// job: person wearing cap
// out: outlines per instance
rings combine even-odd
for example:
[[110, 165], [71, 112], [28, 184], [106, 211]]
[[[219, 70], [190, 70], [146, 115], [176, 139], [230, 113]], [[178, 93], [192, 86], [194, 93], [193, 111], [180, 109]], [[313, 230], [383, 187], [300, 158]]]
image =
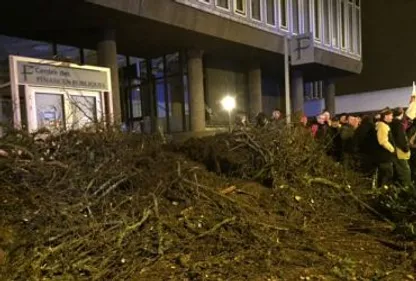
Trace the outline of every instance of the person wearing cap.
[[402, 108], [395, 108], [393, 111], [393, 119], [390, 126], [392, 134], [396, 148], [396, 156], [393, 160], [394, 166], [394, 170], [396, 173], [396, 180], [399, 186], [404, 187], [410, 187], [412, 186], [410, 165], [409, 167], [410, 152], [409, 141], [403, 126], [403, 120], [404, 112]]
[[392, 183], [393, 177], [393, 162], [396, 157], [395, 152], [396, 151], [393, 136], [391, 132], [389, 124], [392, 122], [393, 117], [393, 113], [389, 108], [380, 112], [380, 120], [376, 123], [377, 141], [377, 145], [375, 149], [375, 156], [378, 166], [378, 186], [383, 187], [387, 186]]

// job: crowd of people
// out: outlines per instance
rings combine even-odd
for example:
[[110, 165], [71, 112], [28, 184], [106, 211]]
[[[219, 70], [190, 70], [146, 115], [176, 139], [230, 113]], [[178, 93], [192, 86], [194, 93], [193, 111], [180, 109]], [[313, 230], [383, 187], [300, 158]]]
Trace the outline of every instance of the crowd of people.
[[[371, 115], [340, 114], [336, 116], [331, 116], [330, 112], [326, 110], [310, 120], [302, 115], [299, 124], [309, 130], [315, 140], [322, 143], [326, 153], [336, 161], [350, 168], [357, 170], [370, 176], [376, 175], [378, 187], [387, 188], [392, 185], [408, 188], [413, 188], [416, 180], [416, 122], [406, 114], [403, 108], [397, 108], [391, 109], [387, 107], [379, 112]], [[281, 126], [286, 123], [279, 110], [275, 109], [270, 119], [263, 112], [256, 116], [256, 125], [260, 127], [271, 125]]]

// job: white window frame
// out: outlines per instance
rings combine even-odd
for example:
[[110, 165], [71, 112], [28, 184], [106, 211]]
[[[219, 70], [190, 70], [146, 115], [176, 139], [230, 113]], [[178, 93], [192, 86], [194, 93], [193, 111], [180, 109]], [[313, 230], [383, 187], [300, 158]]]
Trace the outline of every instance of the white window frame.
[[277, 25], [278, 20], [277, 11], [277, 7], [278, 3], [276, 2], [279, 0], [272, 0], [274, 5], [273, 13], [274, 17], [274, 23], [272, 24], [271, 25], [268, 21], [268, 10], [267, 0], [264, 0], [264, 22], [265, 22], [267, 26], [276, 27]]
[[[300, 1], [301, 27], [300, 32], [303, 33], [311, 32], [312, 22], [312, 17], [311, 0], [302, 0], [304, 1]], [[309, 25], [309, 30], [306, 30], [305, 27], [305, 13], [304, 15], [305, 9], [305, 2], [308, 2], [309, 4], [309, 8], [307, 12], [309, 16], [308, 15]]]
[[[340, 49], [341, 43], [340, 36], [341, 32], [340, 19], [341, 21], [340, 12], [340, 2], [339, 0], [335, 0], [336, 2], [336, 7], [334, 7], [333, 2], [334, 4], [333, 0], [331, 0], [330, 3], [330, 15], [331, 13], [330, 22], [330, 29], [331, 47], [334, 49]], [[334, 28], [338, 29], [337, 30], [337, 34], [336, 38], [337, 42], [336, 41], [337, 45], [334, 45], [333, 38], [334, 32]], [[334, 21], [334, 9], [336, 9], [336, 26], [333, 25]]]
[[[312, 12], [313, 10], [312, 15], [313, 15], [312, 20], [313, 24], [312, 26], [314, 41], [319, 43], [323, 42], [322, 37], [323, 25], [322, 9], [319, 10], [318, 13], [319, 11], [318, 17], [319, 15], [319, 24], [318, 29], [319, 27], [319, 37], [316, 36], [316, 28], [315, 24], [316, 22], [315, 15], [315, 11], [316, 7], [315, 4], [315, 0], [314, 0], [312, 0]], [[316, 0], [317, 1], [319, 2], [319, 7], [322, 7], [322, 1], [320, 0]]]
[[[322, 43], [326, 46], [330, 47], [332, 44], [331, 27], [332, 21], [331, 23], [332, 17], [331, 11], [332, 0], [321, 0], [322, 10], [321, 9], [322, 16], [321, 14], [322, 26]], [[324, 6], [326, 2], [328, 5], [328, 13], [329, 14], [325, 15], [325, 11]], [[328, 28], [326, 28], [325, 23], [325, 19], [327, 16], [328, 24]], [[327, 34], [329, 42], [325, 42], [325, 38]]]
[[228, 8], [222, 7], [218, 5], [218, 1], [220, 0], [215, 0], [215, 8], [225, 11], [231, 11], [231, 5], [230, 0], [227, 0], [228, 6]]
[[[347, 51], [348, 49], [348, 11], [346, 3], [344, 0], [340, 0], [339, 10], [340, 9], [339, 15], [340, 19], [339, 18], [340, 24], [340, 38], [339, 42], [340, 48], [342, 51]], [[344, 46], [342, 45], [343, 41], [342, 39], [344, 35], [342, 28], [342, 24], [344, 24], [345, 38]], [[344, 7], [344, 22], [342, 22], [342, 7]]]
[[[346, 48], [348, 52], [348, 53], [352, 54], [356, 53], [354, 51], [355, 45], [354, 47], [355, 42], [354, 41], [355, 37], [354, 34], [356, 33], [354, 24], [355, 20], [355, 10], [356, 12], [354, 1], [356, 0], [345, 0], [346, 2], [346, 13], [347, 17], [346, 21], [347, 23], [347, 44]], [[352, 13], [350, 19], [350, 12]], [[351, 24], [350, 20], [352, 20]]]
[[[356, 32], [359, 34], [356, 34], [357, 44], [357, 55], [361, 57], [362, 53], [362, 20], [361, 15], [362, 17], [361, 10], [361, 6], [359, 5], [355, 5], [356, 13], [355, 21], [356, 19], [357, 21], [357, 17], [359, 18], [359, 22], [357, 26], [356, 27]], [[361, 0], [360, 3], [361, 5]], [[358, 13], [358, 17], [357, 15]]]
[[245, 17], [248, 15], [247, 10], [248, 10], [247, 7], [247, 0], [240, 0], [243, 1], [243, 8], [244, 10], [242, 11], [238, 9], [237, 8], [237, 0], [233, 0], [233, 6], [234, 4], [233, 11], [234, 9], [234, 14]]
[[278, 2], [279, 6], [278, 4], [279, 24], [279, 27], [280, 29], [285, 31], [289, 31], [290, 25], [290, 18], [291, 18], [290, 14], [290, 10], [289, 8], [290, 4], [289, 0], [286, 0], [286, 26], [282, 25], [282, 0], [279, 0]]
[[197, 1], [205, 5], [210, 5], [208, 6], [212, 5], [212, 1], [214, 0], [208, 0], [208, 2], [205, 1], [207, 0], [199, 0]]
[[[303, 20], [303, 12], [302, 8], [303, 6], [302, 2], [304, 1], [296, 0], [291, 0], [290, 3], [290, 25], [290, 29], [291, 33], [295, 35], [303, 33], [302, 32], [303, 27], [302, 26], [304, 21]], [[298, 32], [295, 32], [294, 29], [294, 20], [295, 20], [293, 16], [294, 12], [294, 7], [293, 3], [296, 2], [297, 2], [298, 5], [296, 6], [298, 7], [297, 16]]]
[[263, 4], [263, 0], [258, 0], [260, 7], [260, 19], [256, 19], [253, 17], [252, 6], [252, 4], [251, 6], [253, 0], [250, 0], [249, 3], [250, 3], [249, 7], [250, 15], [249, 15], [251, 20], [255, 21], [256, 22], [263, 22], [264, 17], [263, 16], [264, 5]]

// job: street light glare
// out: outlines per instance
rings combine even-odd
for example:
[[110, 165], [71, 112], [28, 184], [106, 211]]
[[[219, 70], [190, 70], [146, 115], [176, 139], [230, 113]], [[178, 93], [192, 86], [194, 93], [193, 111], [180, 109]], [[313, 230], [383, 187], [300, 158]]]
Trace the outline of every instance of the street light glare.
[[221, 101], [222, 106], [225, 110], [229, 112], [233, 110], [236, 106], [236, 102], [234, 97], [229, 96], [225, 96]]

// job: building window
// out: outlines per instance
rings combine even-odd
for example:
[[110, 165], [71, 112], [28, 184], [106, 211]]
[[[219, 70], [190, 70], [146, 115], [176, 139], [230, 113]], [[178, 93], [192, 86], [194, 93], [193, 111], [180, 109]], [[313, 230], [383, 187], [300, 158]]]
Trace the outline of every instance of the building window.
[[296, 34], [300, 33], [299, 26], [300, 28], [299, 20], [300, 22], [299, 9], [299, 0], [292, 0], [292, 31], [295, 35]]
[[353, 5], [353, 0], [349, 0], [348, 3], [348, 50], [351, 52], [355, 52], [354, 48], [355, 34], [354, 28], [355, 14], [354, 16], [355, 9]]
[[333, 47], [338, 48], [339, 46], [339, 1], [337, 0], [331, 0], [331, 43]]
[[275, 1], [277, 0], [266, 0], [266, 20], [267, 24], [269, 24], [275, 26], [276, 24], [276, 8]]
[[303, 17], [303, 31], [304, 33], [309, 32], [311, 31], [310, 24], [310, 15], [311, 11], [310, 7], [310, 0], [303, 0], [303, 7], [302, 11]]
[[261, 21], [261, 11], [262, 9], [261, 4], [261, 0], [251, 0], [251, 16], [253, 19]]
[[206, 4], [210, 4], [211, 2], [211, 0], [198, 0], [201, 2]]
[[235, 12], [239, 14], [246, 15], [246, 0], [234, 0], [234, 2]]
[[340, 27], [341, 37], [341, 48], [345, 49], [346, 47], [347, 35], [346, 20], [346, 16], [345, 3], [343, 2], [341, 2], [340, 9], [340, 23], [341, 29]]
[[216, 5], [217, 7], [229, 10], [230, 6], [229, 4], [229, 0], [214, 0], [216, 1]]
[[288, 11], [288, 0], [279, 0], [279, 24], [281, 28], [287, 30], [288, 28], [288, 17], [287, 19]]
[[358, 0], [356, 0], [356, 10], [355, 14], [356, 18], [355, 25], [356, 35], [355, 33], [356, 43], [356, 53], [359, 55], [361, 55], [361, 17], [360, 6], [360, 1]]
[[331, 44], [330, 35], [330, 15], [331, 17], [330, 10], [330, 1], [332, 0], [323, 0], [322, 4], [323, 8], [323, 30], [324, 44], [329, 45]]
[[321, 1], [319, 0], [314, 0], [314, 36], [316, 40], [321, 40], [321, 20], [322, 10]]

